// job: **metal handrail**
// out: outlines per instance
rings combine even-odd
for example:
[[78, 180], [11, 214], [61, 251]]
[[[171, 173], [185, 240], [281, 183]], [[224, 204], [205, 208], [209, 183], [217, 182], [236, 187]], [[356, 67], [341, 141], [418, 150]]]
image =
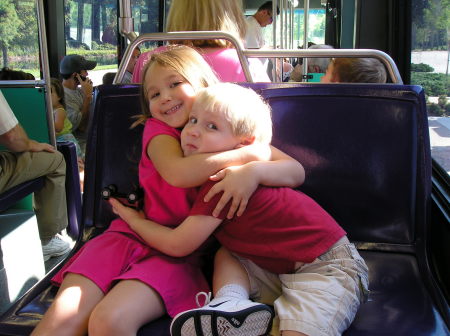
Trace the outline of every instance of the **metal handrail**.
[[141, 43], [151, 41], [163, 41], [186, 40], [196, 40], [219, 39], [223, 39], [232, 43], [236, 50], [244, 72], [246, 78], [251, 80], [250, 72], [247, 61], [242, 51], [242, 42], [238, 41], [234, 36], [226, 32], [214, 31], [194, 31], [190, 32], [178, 32], [156, 33], [149, 33], [138, 36], [133, 42], [129, 44], [125, 51], [122, 61], [119, 66], [118, 71], [113, 81], [113, 85], [121, 82], [125, 73], [125, 71], [132, 55], [132, 51]]
[[288, 49], [266, 50], [244, 49], [246, 50], [241, 50], [246, 57], [295, 57], [316, 58], [325, 57], [329, 58], [336, 57], [360, 57], [375, 58], [381, 61], [386, 67], [388, 73], [393, 83], [399, 84], [403, 84], [402, 78], [394, 61], [389, 55], [382, 51], [374, 49], [294, 49], [296, 50]]
[[114, 85], [122, 81], [126, 69], [132, 55], [132, 51], [141, 43], [149, 41], [192, 40], [223, 39], [230, 41], [234, 46], [242, 66], [246, 78], [248, 82], [253, 82], [248, 65], [247, 58], [261, 57], [266, 58], [275, 57], [279, 58], [298, 57], [308, 58], [325, 57], [329, 58], [334, 57], [367, 57], [379, 59], [384, 64], [393, 83], [403, 84], [400, 74], [396, 65], [392, 58], [387, 54], [379, 50], [371, 49], [286, 49], [266, 50], [242, 49], [242, 42], [237, 40], [234, 36], [224, 32], [214, 31], [194, 31], [190, 32], [178, 32], [158, 33], [144, 34], [138, 37], [129, 45], [125, 51], [123, 59], [119, 66], [118, 71], [113, 81]]

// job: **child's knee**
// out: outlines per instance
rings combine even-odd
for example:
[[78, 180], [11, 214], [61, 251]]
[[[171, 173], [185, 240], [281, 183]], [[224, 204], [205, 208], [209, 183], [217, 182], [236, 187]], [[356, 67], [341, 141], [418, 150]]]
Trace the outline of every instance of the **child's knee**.
[[101, 304], [95, 307], [90, 316], [89, 320], [88, 331], [89, 335], [114, 335], [118, 333], [121, 327], [121, 319], [118, 315], [116, 310], [112, 309], [104, 308]]

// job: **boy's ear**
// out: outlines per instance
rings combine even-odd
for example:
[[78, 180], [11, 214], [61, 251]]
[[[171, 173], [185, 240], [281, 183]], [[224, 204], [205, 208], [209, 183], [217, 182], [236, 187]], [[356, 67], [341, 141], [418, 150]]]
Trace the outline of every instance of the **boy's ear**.
[[241, 139], [241, 145], [244, 146], [250, 145], [254, 143], [255, 140], [255, 136], [250, 136], [252, 137], [245, 137]]

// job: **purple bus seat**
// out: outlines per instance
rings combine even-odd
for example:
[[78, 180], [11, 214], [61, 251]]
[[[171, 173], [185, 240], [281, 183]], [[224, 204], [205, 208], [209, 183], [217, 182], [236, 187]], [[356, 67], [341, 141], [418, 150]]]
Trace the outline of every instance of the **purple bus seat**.
[[64, 156], [66, 163], [66, 180], [65, 184], [66, 188], [66, 198], [67, 204], [68, 224], [67, 231], [70, 236], [71, 237], [76, 240], [80, 232], [82, 203], [81, 202], [81, 191], [77, 157], [75, 144], [71, 142], [66, 141], [62, 142], [57, 142], [57, 148]]
[[44, 184], [44, 177], [40, 177], [35, 179], [24, 182], [0, 194], [0, 213], [6, 210], [30, 194], [42, 188]]
[[[262, 94], [273, 109], [274, 131], [273, 144], [300, 161], [306, 169], [306, 181], [299, 189], [316, 199], [344, 228], [352, 241], [356, 243], [370, 270], [370, 285], [371, 295], [369, 301], [361, 306], [355, 320], [344, 335], [449, 335], [450, 309], [435, 279], [427, 254], [428, 242], [431, 171], [427, 118], [423, 91], [419, 87], [402, 85], [375, 85], [263, 84], [245, 84]], [[94, 109], [91, 116], [86, 158], [86, 168], [82, 218], [85, 239], [78, 242], [77, 247], [87, 240], [90, 232], [98, 233], [105, 229], [115, 217], [101, 195], [101, 188], [113, 183], [124, 193], [133, 191], [138, 182], [137, 169], [140, 156], [142, 125], [131, 130], [132, 116], [140, 113], [138, 85], [104, 85], [97, 88], [94, 95]], [[50, 303], [57, 289], [48, 287], [50, 274], [25, 299], [9, 312], [10, 322], [0, 319], [0, 330], [12, 330], [23, 324], [22, 330], [29, 331]], [[156, 336], [169, 335], [170, 318], [166, 316], [142, 327], [137, 334]]]

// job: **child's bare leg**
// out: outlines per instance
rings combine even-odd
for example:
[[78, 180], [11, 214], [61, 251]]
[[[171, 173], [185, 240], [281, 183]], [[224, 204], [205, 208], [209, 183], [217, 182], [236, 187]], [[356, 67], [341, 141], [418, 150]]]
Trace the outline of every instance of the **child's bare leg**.
[[235, 257], [222, 247], [216, 254], [213, 281], [213, 285], [215, 296], [211, 302], [201, 308], [188, 311], [178, 314], [171, 323], [171, 335], [176, 336], [181, 335], [185, 336], [206, 335], [223, 335], [223, 330], [227, 330], [231, 334], [253, 336], [266, 335], [270, 328], [273, 315], [272, 309], [268, 306], [263, 304], [253, 302], [249, 300], [249, 279], [246, 270]]
[[89, 322], [89, 335], [106, 335], [111, 336], [118, 335], [122, 336], [129, 335], [136, 335], [139, 328], [146, 323], [162, 316], [165, 312], [165, 308], [162, 300], [158, 293], [150, 287], [142, 282], [137, 280], [123, 280], [118, 283], [95, 308], [91, 315]]
[[60, 288], [53, 302], [41, 321], [34, 330], [31, 335], [85, 335], [87, 331], [89, 317], [92, 311], [97, 304], [104, 296], [100, 288], [93, 282], [87, 278], [81, 275], [70, 273], [65, 276]]
[[215, 296], [219, 290], [227, 285], [232, 285], [232, 284], [240, 286], [245, 290], [247, 294], [245, 298], [248, 299], [249, 287], [250, 289], [249, 279], [247, 273], [245, 269], [242, 265], [228, 250], [223, 247], [221, 247], [216, 254], [215, 259], [214, 265], [213, 286]]

